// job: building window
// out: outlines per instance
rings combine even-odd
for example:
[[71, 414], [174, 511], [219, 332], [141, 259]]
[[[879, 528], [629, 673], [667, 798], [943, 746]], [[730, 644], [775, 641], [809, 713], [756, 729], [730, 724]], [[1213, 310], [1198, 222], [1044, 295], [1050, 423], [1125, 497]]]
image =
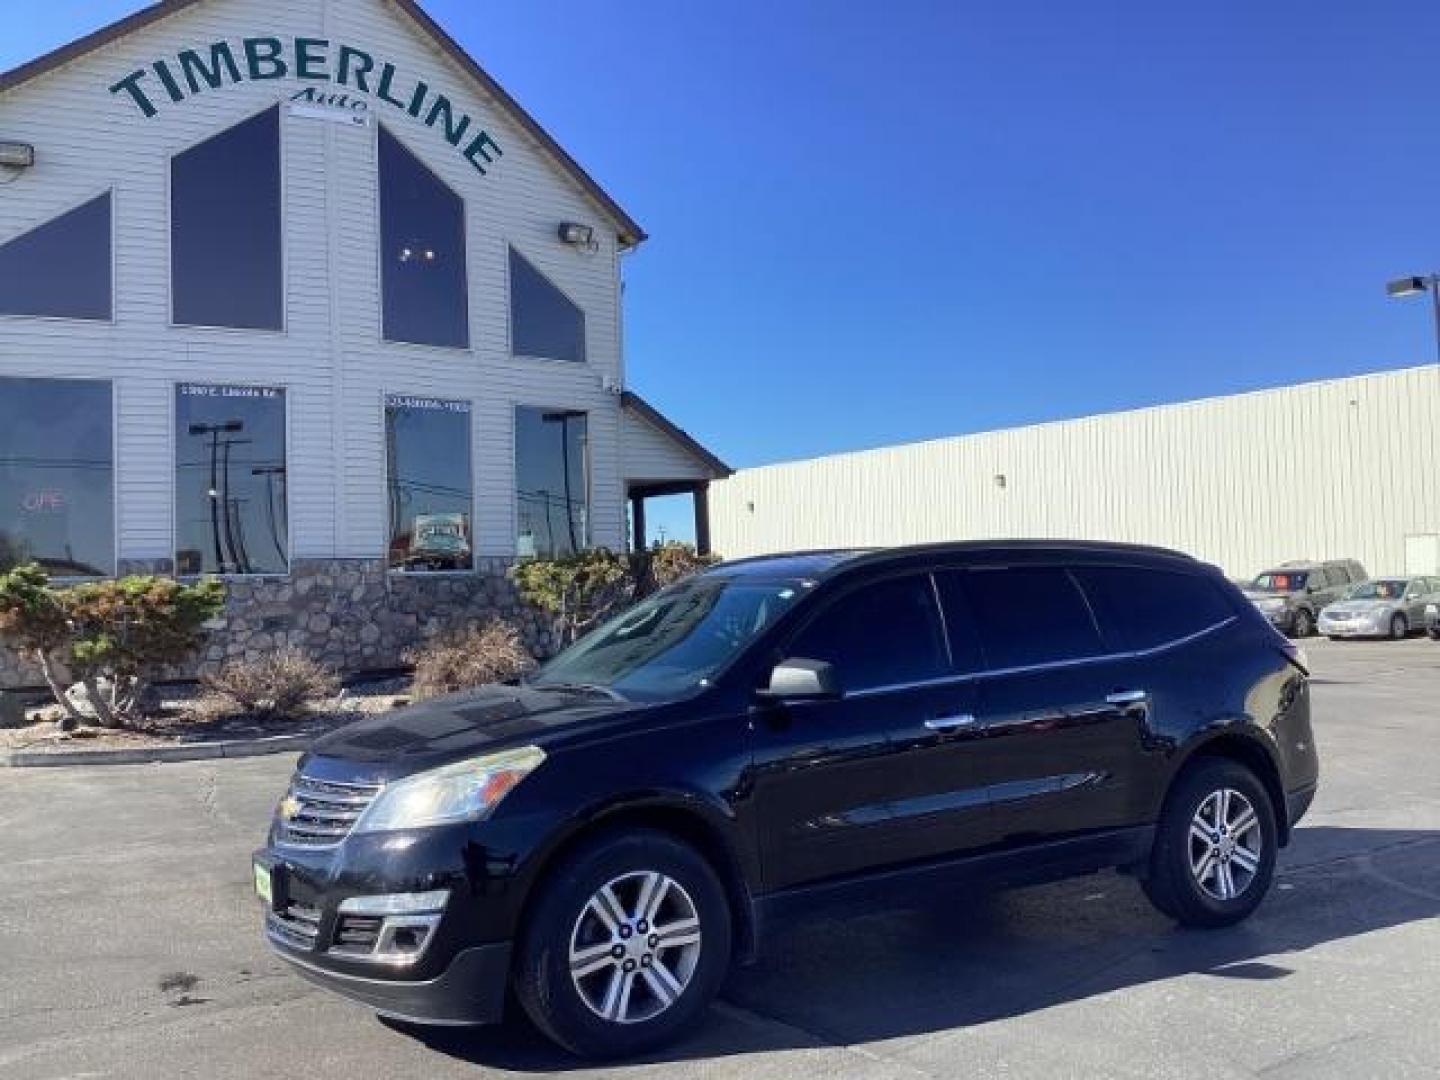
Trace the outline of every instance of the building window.
[[408, 571], [465, 571], [473, 567], [470, 403], [409, 396], [390, 396], [386, 403], [386, 438], [388, 465], [389, 561], [391, 568]]
[[280, 141], [280, 115], [278, 106], [241, 123], [174, 157], [171, 164], [171, 269], [173, 320], [177, 325], [282, 331], [284, 324]]
[[588, 444], [588, 417], [582, 412], [521, 407], [516, 411], [517, 554], [521, 557], [555, 557], [575, 553], [588, 546], [590, 528]]
[[384, 336], [387, 341], [459, 348], [469, 347], [469, 318], [467, 284], [464, 201], [386, 129], [379, 127], [380, 225]]
[[285, 574], [288, 570], [288, 494], [286, 448], [286, 402], [284, 389], [265, 387], [183, 384], [176, 389], [176, 567], [179, 574]]
[[108, 192], [0, 246], [0, 314], [106, 321], [112, 319], [112, 198]]
[[512, 247], [509, 252], [510, 274], [512, 353], [517, 356], [543, 358], [582, 363], [586, 360], [584, 313], [577, 305]]
[[112, 386], [106, 381], [0, 378], [0, 572], [33, 560], [54, 576], [106, 576], [115, 572]]

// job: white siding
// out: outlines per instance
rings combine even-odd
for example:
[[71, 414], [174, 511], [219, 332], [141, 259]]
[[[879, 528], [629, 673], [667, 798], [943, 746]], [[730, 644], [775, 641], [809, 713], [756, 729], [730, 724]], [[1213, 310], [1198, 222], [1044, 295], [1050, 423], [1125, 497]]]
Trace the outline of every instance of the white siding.
[[[624, 541], [619, 402], [602, 384], [623, 381], [616, 231], [578, 186], [421, 31], [384, 0], [212, 0], [175, 15], [0, 96], [0, 136], [36, 144], [38, 164], [0, 192], [0, 243], [109, 188], [116, 193], [116, 322], [105, 325], [0, 316], [0, 375], [93, 376], [114, 381], [119, 413], [117, 472], [120, 559], [155, 559], [172, 555], [172, 387], [180, 380], [284, 385], [289, 393], [291, 557], [378, 557], [384, 550], [383, 394], [395, 391], [473, 401], [477, 549], [480, 555], [513, 555], [513, 408], [528, 403], [590, 412], [595, 542], [617, 547]], [[168, 158], [309, 85], [293, 81], [245, 82], [161, 105], [151, 120], [107, 87], [132, 71], [183, 49], [260, 35], [317, 37], [362, 48], [444, 94], [494, 137], [505, 153], [483, 177], [435, 130], [372, 98], [372, 113], [466, 200], [472, 348], [466, 352], [381, 342], [375, 130], [283, 115], [288, 329], [280, 335], [169, 326]], [[514, 359], [509, 353], [506, 243], [513, 243], [586, 311], [588, 364]], [[594, 224], [600, 251], [588, 255], [561, 244], [554, 231], [564, 219]]]
[[644, 418], [629, 410], [624, 410], [622, 414], [623, 476], [630, 481], [659, 481], [708, 480], [712, 474], [708, 467], [676, 442], [673, 437], [662, 432]]
[[1440, 533], [1440, 464], [1435, 431], [1440, 402], [1440, 369], [1425, 367], [823, 458], [746, 470], [711, 486], [714, 549], [728, 557], [802, 548], [901, 544], [992, 537], [1055, 537], [1153, 543], [1185, 550], [1240, 577], [1284, 559], [1356, 557], [1373, 573], [1404, 571], [1406, 536]]

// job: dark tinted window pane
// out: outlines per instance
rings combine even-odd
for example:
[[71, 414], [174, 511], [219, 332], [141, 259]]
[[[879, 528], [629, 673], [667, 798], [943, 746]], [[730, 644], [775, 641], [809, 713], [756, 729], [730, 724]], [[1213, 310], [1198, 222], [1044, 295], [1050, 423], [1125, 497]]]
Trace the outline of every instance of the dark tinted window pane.
[[974, 613], [963, 585], [964, 571], [940, 571], [935, 574], [936, 586], [939, 592], [955, 670], [960, 673], [969, 673], [983, 669], [984, 663], [979, 631]]
[[391, 567], [413, 571], [454, 571], [471, 569], [473, 562], [470, 411], [469, 403], [393, 395], [386, 403], [386, 428], [388, 463], [389, 560]]
[[384, 337], [391, 341], [462, 348], [469, 345], [464, 201], [382, 126], [379, 131], [379, 151]]
[[1083, 595], [1064, 569], [1043, 567], [967, 571], [963, 582], [978, 626], [989, 669], [1000, 669], [1093, 656], [1103, 652], [1101, 640]]
[[516, 413], [517, 553], [520, 557], [548, 557], [573, 553], [588, 546], [589, 526], [588, 456], [588, 417], [581, 412], [519, 408]]
[[0, 378], [0, 572], [27, 561], [36, 561], [55, 576], [104, 576], [114, 573], [113, 418], [110, 383], [90, 381]]
[[288, 537], [285, 391], [275, 388], [186, 384], [177, 388], [176, 469], [177, 571], [181, 574], [282, 574], [288, 572]]
[[1200, 576], [1152, 569], [1096, 567], [1080, 569], [1076, 572], [1108, 637], [1119, 647], [1134, 650], [1152, 648], [1193, 635], [1223, 622], [1235, 613], [1216, 583]]
[[512, 247], [510, 254], [512, 351], [515, 355], [578, 362], [585, 361], [585, 320], [582, 310]]
[[791, 657], [827, 661], [834, 665], [844, 690], [853, 691], [938, 677], [947, 672], [944, 642], [929, 577], [920, 575], [881, 582], [863, 587], [829, 606], [794, 639], [787, 651]]
[[184, 325], [277, 330], [283, 329], [283, 287], [279, 113], [278, 106], [231, 128], [174, 158], [171, 171], [172, 287], [174, 323]]
[[107, 193], [0, 246], [0, 313], [8, 314], [109, 321], [112, 315], [111, 195]]

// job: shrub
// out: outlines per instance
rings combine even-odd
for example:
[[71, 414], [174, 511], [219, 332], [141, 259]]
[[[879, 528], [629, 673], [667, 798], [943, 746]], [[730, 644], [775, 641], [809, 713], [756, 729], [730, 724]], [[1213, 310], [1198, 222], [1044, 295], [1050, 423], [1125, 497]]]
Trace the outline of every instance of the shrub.
[[293, 717], [307, 706], [335, 696], [339, 692], [340, 682], [334, 673], [296, 648], [287, 647], [252, 660], [238, 660], [225, 664], [217, 674], [206, 677], [201, 681], [208, 691], [248, 714], [267, 721]]
[[553, 616], [560, 645], [567, 645], [631, 601], [637, 594], [637, 578], [630, 561], [602, 547], [557, 559], [529, 560], [516, 564], [511, 573], [522, 598]]
[[716, 556], [700, 555], [692, 545], [673, 541], [667, 543], [657, 544], [644, 554], [646, 577], [650, 586], [658, 590], [696, 574], [719, 561]]
[[222, 584], [209, 580], [190, 585], [158, 577], [132, 577], [55, 589], [42, 569], [30, 563], [0, 576], [0, 641], [36, 659], [55, 697], [65, 712], [62, 728], [70, 729], [84, 722], [85, 716], [60, 685], [60, 665], [84, 688], [84, 698], [102, 727], [122, 727], [136, 720], [153, 678], [165, 668], [185, 661], [205, 642], [204, 624], [222, 611], [225, 595]]
[[407, 658], [416, 668], [412, 692], [414, 700], [422, 700], [478, 686], [512, 680], [528, 672], [535, 665], [517, 629], [510, 623], [497, 619], [459, 633], [445, 636], [412, 652]]

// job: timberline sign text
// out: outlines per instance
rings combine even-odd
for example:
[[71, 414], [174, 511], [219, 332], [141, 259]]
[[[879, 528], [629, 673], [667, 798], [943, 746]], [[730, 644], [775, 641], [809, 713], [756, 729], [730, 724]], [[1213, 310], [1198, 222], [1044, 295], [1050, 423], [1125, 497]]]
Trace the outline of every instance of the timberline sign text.
[[[128, 75], [109, 88], [112, 94], [127, 96], [146, 118], [155, 117], [164, 102], [179, 103], [196, 94], [239, 83], [292, 79], [341, 87], [379, 99], [442, 134], [483, 176], [503, 152], [493, 138], [443, 94], [433, 91], [423, 80], [402, 78], [395, 64], [378, 60], [372, 53], [347, 45], [334, 46], [327, 39], [259, 37], [243, 39], [236, 47], [224, 40], [202, 48], [181, 50], [173, 59], [161, 59]], [[330, 104], [332, 95], [315, 88], [296, 93], [291, 100]], [[346, 104], [354, 109], [353, 97]]]

